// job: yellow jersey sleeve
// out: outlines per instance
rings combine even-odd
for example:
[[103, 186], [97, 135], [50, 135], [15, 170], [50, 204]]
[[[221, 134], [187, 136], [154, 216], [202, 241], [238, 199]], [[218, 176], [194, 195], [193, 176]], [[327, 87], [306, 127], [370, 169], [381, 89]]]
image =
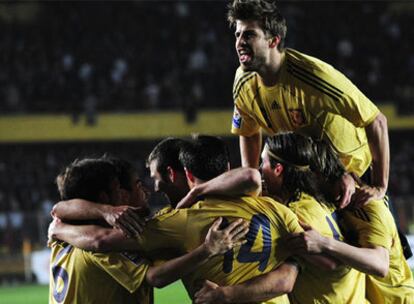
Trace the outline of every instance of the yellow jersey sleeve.
[[240, 67], [236, 72], [233, 88], [234, 109], [233, 113], [231, 133], [238, 135], [250, 136], [260, 131], [260, 126], [255, 118], [254, 113], [252, 95], [251, 89], [249, 83], [253, 80], [255, 76], [255, 72], [243, 72]]
[[140, 239], [137, 240], [142, 250], [146, 252], [158, 252], [163, 248], [174, 248], [179, 253], [186, 252], [185, 246], [185, 242], [187, 238], [187, 210], [183, 209], [175, 210], [169, 207], [156, 214], [157, 215], [148, 221], [144, 231]]
[[149, 267], [149, 262], [146, 260], [140, 257], [135, 253], [102, 253], [84, 252], [86, 258], [92, 263], [96, 265], [107, 273], [116, 281], [131, 293], [135, 292], [145, 280], [146, 273]]

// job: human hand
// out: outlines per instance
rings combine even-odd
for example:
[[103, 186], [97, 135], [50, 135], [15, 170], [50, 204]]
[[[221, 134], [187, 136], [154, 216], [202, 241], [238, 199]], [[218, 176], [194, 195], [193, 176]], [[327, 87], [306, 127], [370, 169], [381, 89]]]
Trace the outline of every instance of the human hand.
[[319, 232], [315, 230], [310, 226], [302, 222], [299, 222], [305, 232], [298, 233], [294, 233], [290, 234], [286, 240], [286, 244], [292, 254], [296, 255], [307, 254], [318, 254], [323, 252], [326, 245], [326, 238], [322, 236]]
[[354, 207], [358, 208], [363, 206], [369, 203], [370, 201], [375, 200], [379, 200], [384, 198], [386, 190], [381, 187], [377, 187], [365, 185], [363, 187], [357, 188], [355, 193], [352, 198], [352, 202]]
[[53, 221], [49, 224], [48, 231], [47, 247], [49, 247], [50, 248], [52, 243], [56, 240], [55, 235], [56, 235], [56, 231], [62, 223], [62, 222], [58, 217], [54, 216], [53, 219]]
[[204, 283], [202, 288], [195, 293], [194, 298], [194, 303], [197, 304], [217, 304], [226, 303], [224, 297], [224, 295], [220, 286], [208, 280], [207, 279]]
[[334, 196], [336, 199], [337, 206], [341, 209], [342, 209], [349, 205], [351, 201], [351, 199], [355, 192], [355, 181], [351, 174], [345, 173], [335, 184], [333, 188], [334, 194]]
[[113, 227], [119, 229], [128, 237], [138, 237], [143, 231], [145, 224], [145, 219], [140, 216], [139, 213], [142, 212], [142, 208], [135, 207], [124, 205], [120, 206], [108, 206], [103, 213], [103, 217], [108, 224]]
[[234, 247], [244, 244], [246, 241], [244, 238], [248, 232], [249, 228], [247, 222], [242, 219], [238, 219], [233, 222], [227, 227], [223, 229], [220, 229], [220, 225], [223, 219], [220, 217], [213, 223], [208, 232], [205, 239], [204, 243], [207, 249], [211, 256], [223, 254]]

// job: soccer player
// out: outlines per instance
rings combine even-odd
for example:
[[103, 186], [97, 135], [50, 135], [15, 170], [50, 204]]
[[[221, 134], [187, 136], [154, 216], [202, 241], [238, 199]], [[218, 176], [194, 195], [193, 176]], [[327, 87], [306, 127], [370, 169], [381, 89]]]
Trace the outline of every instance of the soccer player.
[[[311, 170], [311, 165], [313, 161], [314, 151], [313, 141], [309, 138], [290, 132], [269, 138], [262, 154], [262, 173], [269, 195], [290, 208], [304, 224], [304, 228], [311, 225], [324, 236], [342, 241], [343, 237], [336, 221], [335, 207], [327, 203], [319, 203], [325, 200], [319, 192], [315, 174]], [[347, 266], [340, 266], [326, 270], [313, 263], [306, 255], [302, 257], [309, 262], [303, 264], [303, 268], [296, 280], [294, 288], [290, 295], [291, 302], [296, 303], [365, 303], [365, 275]], [[211, 303], [225, 301], [244, 286], [217, 286], [211, 282], [207, 282], [201, 291], [196, 294], [196, 303]], [[232, 175], [228, 174], [227, 178], [238, 179], [244, 169], [240, 169]], [[271, 281], [262, 280], [261, 292], [271, 285]], [[246, 294], [244, 299], [247, 301], [256, 295], [253, 289], [251, 294]], [[212, 189], [213, 185], [203, 186]], [[250, 189], [255, 184], [250, 183]], [[204, 195], [209, 194], [203, 190]], [[296, 255], [298, 252], [291, 250]], [[213, 190], [217, 193], [217, 189]]]
[[[289, 240], [295, 251], [301, 251], [307, 253], [323, 253], [328, 254], [353, 267], [367, 274], [366, 285], [367, 299], [372, 303], [380, 304], [387, 303], [414, 303], [414, 283], [411, 271], [404, 257], [396, 226], [385, 199], [381, 200], [375, 200], [359, 208], [347, 208], [343, 211], [344, 225], [350, 236], [351, 245], [321, 235], [312, 228]], [[325, 143], [317, 143], [317, 150], [316, 163], [322, 175], [328, 178], [337, 178], [337, 171], [344, 171], [343, 167], [331, 149]], [[321, 157], [326, 160], [321, 162]]]
[[[217, 216], [224, 216], [224, 225], [236, 218], [243, 218], [251, 222], [247, 236], [247, 243], [240, 247], [229, 251], [223, 256], [217, 256], [202, 265], [195, 271], [184, 278], [185, 284], [188, 291], [192, 297], [199, 286], [198, 282], [209, 279], [224, 285], [239, 283], [262, 274], [270, 278], [273, 283], [272, 296], [279, 296], [266, 303], [288, 303], [287, 297], [282, 295], [291, 291], [297, 272], [297, 266], [291, 262], [284, 262], [289, 257], [290, 253], [286, 251], [282, 243], [282, 237], [289, 233], [302, 231], [294, 214], [287, 208], [269, 198], [240, 197], [226, 200], [219, 198], [205, 200], [188, 209], [175, 210], [171, 207], [163, 210], [147, 224], [137, 243], [138, 248], [145, 251], [149, 257], [159, 254], [161, 248], [163, 252], [174, 250], [183, 253], [187, 252], [197, 246], [206, 233], [206, 229]], [[190, 188], [204, 180], [210, 179], [228, 170], [229, 166], [228, 155], [223, 142], [214, 137], [199, 137], [196, 141], [189, 143], [182, 149], [180, 158], [186, 163], [185, 175]], [[88, 249], [95, 240], [107, 238], [113, 239], [117, 232], [96, 226], [95, 236], [91, 237], [91, 233], [80, 232], [79, 227], [71, 226], [79, 233], [83, 233], [83, 237], [70, 240], [77, 246]], [[269, 298], [269, 294], [262, 293], [256, 296], [255, 301], [263, 301]], [[57, 231], [55, 236], [65, 239], [65, 234]]]
[[286, 22], [273, 0], [235, 0], [229, 5], [228, 18], [231, 26], [235, 28], [235, 45], [240, 64], [236, 72], [233, 89], [234, 109], [231, 132], [240, 136], [240, 147], [243, 166], [258, 167], [261, 148], [261, 129], [273, 135], [280, 131], [292, 131], [328, 141], [339, 156], [347, 171], [360, 177], [369, 173], [369, 167], [372, 166], [372, 182], [358, 189], [354, 195], [355, 187], [352, 178], [346, 174], [340, 179], [339, 206], [343, 207], [350, 202], [351, 197], [357, 204], [363, 204], [373, 199], [382, 199], [387, 191], [389, 172], [389, 142], [386, 118], [372, 102], [353, 84], [341, 73], [325, 62], [292, 49], [283, 47], [287, 29]]
[[[191, 253], [182, 257], [172, 260], [160, 266], [151, 266], [149, 262], [134, 252], [116, 253], [94, 253], [84, 251], [63, 242], [52, 242], [52, 257], [50, 291], [49, 303], [152, 303], [152, 290], [151, 285], [163, 286], [178, 279], [214, 255], [222, 253], [240, 243], [236, 242], [243, 236], [243, 232], [240, 228], [240, 222], [236, 221], [223, 231], [218, 229], [220, 221], [216, 221], [208, 232], [205, 243], [200, 246]], [[141, 184], [129, 163], [118, 159], [102, 159], [86, 159], [72, 163], [65, 170], [57, 179], [58, 186], [62, 199], [71, 199], [78, 198], [105, 203], [113, 202], [121, 203], [123, 197], [132, 200], [131, 204], [146, 207], [147, 190]], [[123, 183], [123, 188], [119, 187]]]

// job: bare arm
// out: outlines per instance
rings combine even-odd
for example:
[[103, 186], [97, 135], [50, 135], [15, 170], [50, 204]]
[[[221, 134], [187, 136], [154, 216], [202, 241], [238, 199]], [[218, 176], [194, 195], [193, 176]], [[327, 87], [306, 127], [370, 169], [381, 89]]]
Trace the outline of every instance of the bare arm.
[[240, 284], [232, 286], [220, 286], [207, 280], [202, 288], [195, 295], [195, 304], [205, 304], [212, 303], [216, 304], [223, 303], [235, 303], [258, 302], [265, 301], [292, 291], [298, 272], [297, 265], [286, 262], [276, 269], [268, 273], [259, 276]]
[[387, 275], [389, 267], [389, 253], [387, 249], [379, 246], [374, 246], [371, 248], [365, 248], [355, 247], [340, 241], [320, 235], [316, 230], [311, 229], [299, 234], [293, 239], [289, 240], [290, 244], [289, 245], [292, 251], [299, 252], [306, 254], [318, 254], [325, 253], [358, 270], [365, 273], [382, 277]]
[[356, 204], [362, 205], [374, 199], [382, 199], [387, 191], [389, 176], [389, 167], [390, 157], [389, 142], [387, 120], [385, 116], [380, 112], [373, 122], [365, 128], [369, 146], [372, 156], [372, 185], [361, 187], [354, 196], [353, 199]]
[[197, 185], [189, 191], [189, 193], [181, 200], [177, 206], [177, 208], [182, 208], [190, 206], [197, 201], [197, 197], [204, 195], [226, 195], [230, 196], [239, 195], [253, 195], [258, 196], [261, 192], [261, 177], [260, 173], [257, 169], [249, 168], [237, 168], [224, 173], [217, 177], [207, 182]]
[[96, 203], [81, 199], [74, 199], [66, 201], [61, 201], [54, 205], [51, 213], [53, 217], [57, 217], [64, 221], [77, 220], [82, 220], [101, 219], [106, 221], [110, 225], [123, 231], [130, 236], [137, 236], [142, 231], [145, 224], [144, 219], [139, 216], [140, 208], [133, 207], [125, 205], [123, 206], [115, 206]]
[[58, 220], [54, 220], [49, 227], [49, 239], [56, 239], [64, 241], [74, 246], [85, 250], [98, 252], [134, 250], [138, 250], [139, 249], [137, 241], [135, 239], [127, 238], [119, 229], [105, 228], [100, 226], [90, 225], [71, 225], [63, 223]]
[[83, 220], [100, 219], [104, 219], [104, 213], [112, 206], [108, 205], [100, 204], [81, 199], [73, 199], [66, 201], [61, 201], [54, 205], [52, 211], [52, 216], [57, 217], [63, 220]]
[[259, 168], [259, 161], [261, 150], [262, 140], [262, 136], [260, 132], [248, 137], [246, 136], [240, 136], [239, 142], [240, 144], [240, 151], [241, 155], [242, 165], [244, 167]]
[[219, 227], [222, 221], [222, 218], [217, 219], [209, 229], [209, 230], [204, 243], [191, 252], [179, 257], [166, 262], [162, 265], [150, 267], [146, 275], [146, 279], [149, 284], [158, 288], [161, 288], [183, 277], [196, 269], [212, 257], [219, 254], [223, 254], [228, 250], [243, 243], [242, 239], [248, 233], [248, 226], [246, 222], [239, 220], [233, 222], [226, 228], [220, 231]]

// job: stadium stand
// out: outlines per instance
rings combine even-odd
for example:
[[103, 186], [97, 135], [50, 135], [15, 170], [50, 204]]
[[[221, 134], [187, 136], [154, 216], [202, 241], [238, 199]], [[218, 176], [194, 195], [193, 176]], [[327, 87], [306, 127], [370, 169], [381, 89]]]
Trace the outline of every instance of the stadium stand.
[[[0, 73], [0, 81], [5, 102], [0, 104], [0, 110], [7, 113], [72, 112], [76, 121], [77, 114], [84, 111], [92, 116], [97, 111], [138, 111], [152, 109], [182, 109], [193, 112], [196, 108], [230, 107], [231, 103], [230, 89], [234, 71], [237, 64], [233, 46], [232, 31], [227, 29], [225, 2], [165, 2], [138, 1], [134, 2], [107, 2], [99, 4], [91, 2], [42, 2], [23, 5], [16, 2], [1, 3], [2, 10], [15, 18], [0, 17], [1, 46], [3, 50], [0, 61], [4, 68]], [[348, 76], [375, 102], [396, 101], [402, 113], [413, 112], [411, 100], [414, 95], [413, 83], [410, 77], [414, 71], [414, 59], [410, 44], [414, 31], [411, 24], [414, 9], [412, 3], [396, 2], [284, 2], [279, 3], [288, 21], [287, 45], [331, 63]], [[337, 22], [338, 16], [350, 22]]]
[[[86, 114], [87, 124], [92, 126], [98, 123], [100, 113], [153, 113], [162, 110], [184, 111], [188, 123], [196, 121], [199, 110], [225, 109], [231, 111], [232, 105], [231, 88], [237, 63], [233, 43], [233, 34], [226, 21], [226, 1], [190, 1], [78, 2], [25, 2], [10, 1], [0, 3], [0, 94], [0, 118], [41, 114], [57, 114], [70, 115], [73, 124], [81, 125]], [[345, 74], [377, 104], [392, 103], [401, 115], [414, 115], [414, 85], [412, 76], [414, 72], [414, 56], [412, 48], [414, 4], [409, 2], [328, 2], [284, 1], [279, 4], [288, 21], [288, 34], [287, 45], [331, 63]], [[28, 239], [34, 249], [45, 247], [47, 225], [50, 221], [49, 210], [58, 199], [54, 179], [62, 167], [77, 157], [96, 156], [109, 152], [132, 161], [142, 174], [145, 170], [145, 158], [159, 138], [154, 132], [154, 137], [138, 140], [116, 141], [112, 138], [98, 141], [43, 141], [33, 138], [20, 142], [1, 141], [0, 146], [0, 259], [5, 261], [16, 253], [21, 253]], [[407, 231], [414, 232], [414, 209], [410, 203], [414, 197], [414, 144], [408, 140], [412, 135], [414, 127], [391, 130], [391, 169], [389, 190], [398, 207], [402, 226]], [[233, 150], [234, 164], [239, 164], [237, 138], [232, 137], [229, 141]], [[0, 264], [0, 278], [6, 266], [14, 263]], [[9, 130], [0, 128], [0, 133], [6, 134]], [[22, 272], [19, 267], [8, 272]], [[154, 201], [163, 200], [155, 196]]]

